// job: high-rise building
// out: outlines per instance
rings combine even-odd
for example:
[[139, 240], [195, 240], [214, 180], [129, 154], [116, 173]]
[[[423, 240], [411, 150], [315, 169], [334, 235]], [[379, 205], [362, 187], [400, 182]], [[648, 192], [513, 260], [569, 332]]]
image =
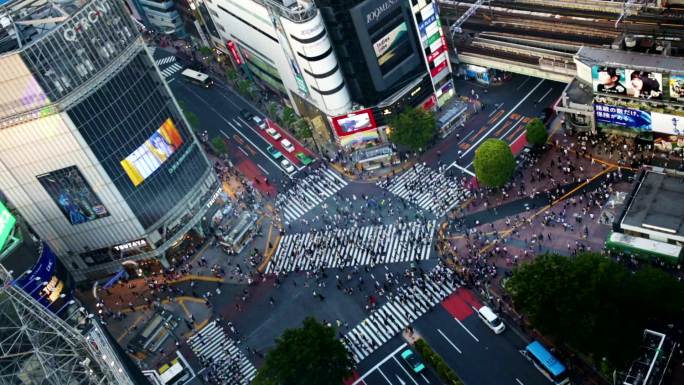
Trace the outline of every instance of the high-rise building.
[[8, 202], [42, 240], [47, 242], [78, 282], [98, 278], [119, 271], [123, 262], [158, 258], [164, 264], [164, 254], [192, 228], [197, 226], [219, 184], [210, 164], [148, 52], [122, 0], [10, 1], [0, 5], [0, 175], [0, 187]]
[[237, 66], [243, 69], [263, 86], [280, 95], [302, 115], [314, 121], [325, 122], [313, 128], [327, 131], [343, 147], [378, 139], [377, 128], [385, 125], [389, 117], [409, 106], [423, 106], [428, 109], [445, 103], [454, 92], [445, 40], [440, 24], [436, 3], [428, 0], [205, 0], [206, 5], [220, 36], [213, 38], [215, 46], [229, 54]]
[[186, 34], [186, 25], [185, 20], [179, 9], [178, 4], [172, 0], [125, 0], [133, 16], [147, 27], [161, 34], [174, 35], [177, 37], [184, 37]]

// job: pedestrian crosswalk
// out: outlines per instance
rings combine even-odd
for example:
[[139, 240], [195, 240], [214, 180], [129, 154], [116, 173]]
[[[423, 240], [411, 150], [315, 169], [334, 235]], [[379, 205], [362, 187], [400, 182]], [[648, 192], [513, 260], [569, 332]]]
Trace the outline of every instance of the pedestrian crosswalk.
[[402, 174], [396, 177], [379, 181], [377, 185], [410, 202], [415, 204], [424, 209], [432, 212], [439, 217], [443, 216], [457, 205], [465, 200], [471, 194], [458, 180], [446, 176], [442, 173], [438, 172], [422, 163], [418, 163]]
[[159, 66], [161, 66], [172, 63], [176, 61], [176, 57], [174, 56], [169, 56], [159, 59], [156, 60], [156, 64]]
[[164, 77], [164, 78], [168, 78], [172, 76], [176, 73], [180, 71], [183, 67], [177, 63], [173, 63], [172, 65], [162, 70], [161, 71], [161, 72]]
[[424, 277], [417, 278], [412, 284], [402, 287], [384, 304], [342, 337], [342, 341], [357, 363], [361, 361], [386, 342], [423, 315], [449, 295], [458, 287], [452, 270], [440, 265]]
[[281, 239], [277, 249], [267, 268], [266, 273], [275, 273], [305, 270], [315, 270], [321, 268], [337, 268], [384, 263], [394, 263], [428, 259], [430, 257], [432, 240], [435, 232], [436, 220], [431, 220], [369, 226], [353, 228], [343, 228], [305, 233], [288, 234]]
[[336, 193], [348, 184], [345, 180], [334, 171], [326, 167], [322, 167], [311, 171], [309, 175], [301, 179], [297, 180], [295, 186], [284, 193], [278, 195], [276, 199], [276, 207], [282, 212], [285, 221], [292, 221], [296, 220], [320, 204], [326, 199]]
[[200, 330], [187, 340], [191, 349], [200, 360], [207, 367], [211, 375], [217, 379], [213, 383], [236, 385], [248, 385], [254, 378], [256, 374], [256, 369], [243, 352], [238, 347], [235, 341], [229, 337], [224, 329], [217, 321], [213, 321]]

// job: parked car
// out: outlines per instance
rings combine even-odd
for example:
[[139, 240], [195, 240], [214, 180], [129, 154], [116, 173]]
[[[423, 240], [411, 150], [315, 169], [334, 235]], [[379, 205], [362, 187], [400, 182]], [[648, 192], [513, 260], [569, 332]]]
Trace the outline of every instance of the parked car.
[[272, 138], [277, 141], [277, 140], [281, 139], [281, 135], [278, 132], [278, 131], [273, 128], [269, 128], [267, 129], [266, 130], [267, 134]]
[[245, 121], [249, 121], [254, 115], [246, 109], [241, 109], [240, 114], [240, 115]]
[[425, 369], [425, 366], [417, 356], [411, 349], [406, 349], [401, 353], [401, 357], [413, 371], [415, 373], [419, 373]]
[[256, 125], [259, 129], [267, 129], [268, 127], [265, 121], [259, 117], [255, 116], [252, 116], [252, 120]]
[[283, 168], [288, 174], [292, 174], [296, 170], [292, 163], [286, 159], [282, 159], [280, 163]]
[[283, 147], [286, 151], [291, 153], [295, 151], [295, 148], [291, 142], [287, 139], [282, 139], [280, 142]]
[[505, 329], [505, 325], [498, 316], [494, 313], [492, 309], [487, 306], [482, 306], [477, 312], [480, 319], [496, 334], [502, 333]]
[[267, 149], [267, 151], [274, 159], [278, 159], [282, 157], [283, 156], [281, 152], [274, 148], [273, 146], [269, 146]]
[[313, 162], [313, 160], [308, 156], [302, 152], [300, 152], [296, 154], [297, 159], [305, 166]]

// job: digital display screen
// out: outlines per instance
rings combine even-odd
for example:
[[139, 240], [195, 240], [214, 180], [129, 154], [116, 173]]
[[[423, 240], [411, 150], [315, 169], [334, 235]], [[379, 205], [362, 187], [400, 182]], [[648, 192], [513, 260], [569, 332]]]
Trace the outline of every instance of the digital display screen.
[[594, 92], [620, 95], [624, 95], [629, 97], [645, 99], [661, 99], [663, 95], [662, 74], [653, 72], [635, 70], [616, 67], [602, 66], [592, 66], [592, 83]]
[[680, 99], [684, 99], [684, 75], [670, 75], [669, 84], [669, 92], [670, 98], [678, 100]]
[[406, 41], [408, 31], [406, 23], [403, 22], [391, 31], [373, 43], [374, 51], [380, 65], [381, 66], [387, 62], [395, 56], [397, 47]]
[[183, 143], [183, 139], [173, 121], [169, 117], [150, 137], [150, 138], [123, 160], [120, 163], [133, 184], [137, 186], [153, 173], [177, 151]]
[[624, 69], [615, 67], [597, 66], [592, 66], [592, 83], [594, 92], [622, 95], [626, 95], [627, 91], [625, 84], [625, 78]]
[[361, 110], [353, 113], [333, 118], [333, 124], [335, 127], [338, 136], [347, 136], [359, 132], [377, 128], [371, 110]]
[[643, 111], [624, 107], [606, 105], [602, 104], [594, 104], [595, 114], [597, 123], [624, 127], [643, 132], [653, 132], [671, 135], [682, 135], [684, 132], [684, 116], [680, 116], [656, 112]]
[[79, 169], [75, 165], [37, 176], [37, 178], [67, 219], [73, 225], [84, 223], [97, 219], [109, 216], [109, 212], [87, 182]]

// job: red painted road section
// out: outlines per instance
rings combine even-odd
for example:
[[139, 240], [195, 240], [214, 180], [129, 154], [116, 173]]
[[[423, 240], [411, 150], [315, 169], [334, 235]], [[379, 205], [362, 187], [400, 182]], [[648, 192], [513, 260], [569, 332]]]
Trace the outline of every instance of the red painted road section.
[[[343, 385], [349, 385], [353, 384], [356, 380], [360, 378], [360, 376], [357, 371], [353, 371], [352, 376], [349, 377], [343, 380]], [[357, 385], [365, 385], [365, 383], [364, 381], [360, 381]]]
[[[267, 134], [266, 130], [256, 129], [259, 133], [264, 138], [284, 155], [291, 162], [296, 165], [300, 165], [300, 161], [296, 157], [296, 153], [302, 152], [313, 159], [315, 156], [312, 151], [303, 146], [300, 142], [288, 133], [276, 123], [269, 119], [265, 119], [270, 129], [273, 128], [280, 133], [282, 137], [280, 140], [276, 141]], [[283, 139], [288, 139], [292, 143], [295, 148], [294, 152], [290, 153], [285, 150], [279, 142]]]
[[[241, 145], [233, 140], [223, 138], [224, 142], [227, 146], [228, 150], [236, 168], [238, 169], [240, 173], [244, 175], [246, 179], [250, 180], [257, 189], [263, 194], [273, 197], [276, 195], [277, 191], [275, 187], [269, 182], [268, 186], [265, 182], [267, 177], [263, 171], [250, 159], [241, 151], [237, 148]], [[258, 179], [259, 183], [255, 183]]]
[[473, 307], [479, 309], [482, 305], [473, 294], [472, 292], [466, 289], [461, 288], [441, 302], [442, 306], [454, 317], [460, 321], [463, 321], [474, 313]]
[[511, 149], [512, 152], [514, 156], [521, 152], [524, 147], [528, 144], [525, 133], [516, 140], [510, 145]]

